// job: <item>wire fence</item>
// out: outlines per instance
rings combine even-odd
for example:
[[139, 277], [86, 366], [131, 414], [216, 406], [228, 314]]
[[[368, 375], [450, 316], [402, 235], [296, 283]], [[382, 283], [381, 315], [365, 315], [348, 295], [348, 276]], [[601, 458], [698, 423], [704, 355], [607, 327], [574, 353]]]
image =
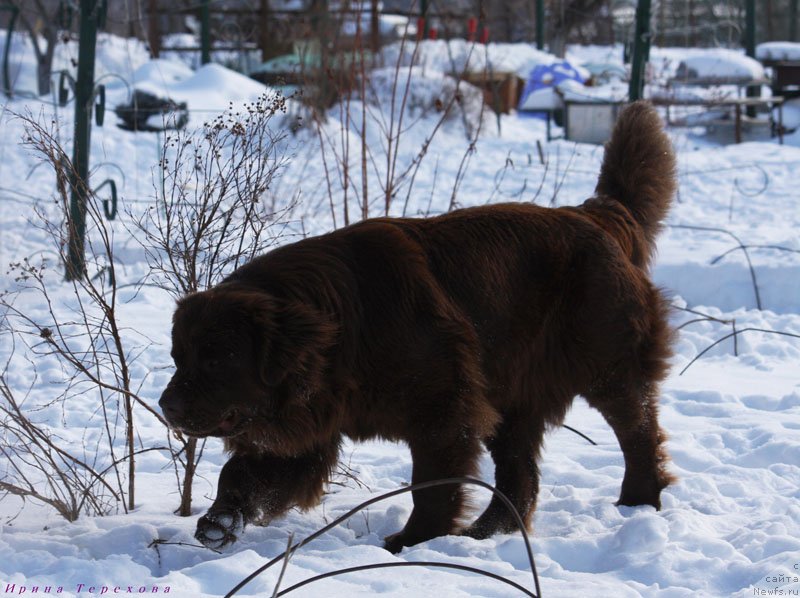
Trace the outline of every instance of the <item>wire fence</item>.
[[[363, 17], [365, 37], [370, 38], [372, 25], [370, 14], [377, 3], [367, 0], [331, 3], [311, 0], [289, 4], [264, 0], [125, 0], [110, 3], [105, 21], [107, 32], [146, 40], [154, 56], [171, 47], [176, 50], [200, 53], [203, 26], [207, 24], [209, 41], [219, 49], [242, 54], [237, 60], [263, 60], [292, 51], [294, 43], [334, 23], [353, 22], [356, 15]], [[390, 0], [380, 3], [381, 13], [408, 18], [416, 30], [442, 38], [480, 36], [499, 42], [537, 42], [536, 3], [522, 0], [476, 0], [471, 2], [451, 3], [440, 0], [413, 0], [401, 2]], [[712, 46], [741, 47], [745, 20], [745, 2], [741, 0], [706, 2], [702, 0], [655, 0], [651, 18], [655, 44], [661, 46]], [[544, 3], [544, 44], [552, 48], [554, 43], [601, 44], [628, 43], [633, 33], [634, 0], [549, 0]], [[757, 3], [756, 28], [758, 41], [796, 40], [798, 33], [797, 0], [766, 0]], [[65, 0], [37, 3], [20, 0], [2, 0], [0, 7], [15, 7], [23, 21], [57, 25], [61, 32], [76, 34], [74, 3]], [[0, 27], [8, 27], [13, 15], [0, 10]], [[397, 35], [383, 24], [380, 36]], [[40, 14], [43, 5], [48, 14]]]

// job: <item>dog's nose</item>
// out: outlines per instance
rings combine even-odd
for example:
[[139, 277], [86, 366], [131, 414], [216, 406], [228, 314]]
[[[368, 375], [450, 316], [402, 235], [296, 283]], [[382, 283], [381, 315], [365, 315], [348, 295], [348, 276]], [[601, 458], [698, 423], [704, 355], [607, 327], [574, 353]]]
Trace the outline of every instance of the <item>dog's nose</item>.
[[177, 394], [172, 389], [168, 388], [163, 392], [159, 402], [159, 404], [165, 417], [171, 422], [181, 419], [185, 413], [185, 408], [184, 403]]

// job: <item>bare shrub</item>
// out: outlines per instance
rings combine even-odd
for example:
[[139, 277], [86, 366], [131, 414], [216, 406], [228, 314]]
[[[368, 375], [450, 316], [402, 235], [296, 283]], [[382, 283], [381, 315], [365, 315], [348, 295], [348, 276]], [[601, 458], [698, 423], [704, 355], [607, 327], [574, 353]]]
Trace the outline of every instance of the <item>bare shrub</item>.
[[[470, 139], [480, 126], [484, 111], [484, 96], [480, 89], [452, 76], [429, 72], [419, 66], [404, 67], [407, 80], [399, 90], [395, 67], [385, 67], [372, 70], [369, 75], [369, 83], [365, 98], [367, 103], [378, 110], [380, 114], [392, 114], [391, 105], [399, 106], [404, 103], [407, 114], [412, 120], [435, 116], [441, 116], [446, 124], [460, 120], [464, 123], [466, 136]], [[445, 110], [447, 106], [459, 105], [460, 110]]]
[[[133, 217], [135, 237], [143, 249], [150, 267], [149, 282], [177, 298], [211, 287], [236, 268], [280, 241], [295, 204], [295, 197], [283, 198], [272, 193], [271, 188], [287, 162], [286, 98], [278, 94], [264, 96], [238, 110], [231, 108], [196, 130], [180, 130], [166, 137], [155, 179], [157, 202], [141, 215]], [[191, 515], [192, 481], [203, 451], [204, 441], [198, 448], [198, 440], [175, 433], [180, 446], [173, 454], [181, 500], [177, 513], [185, 517]]]
[[151, 272], [149, 281], [177, 297], [213, 286], [234, 269], [278, 242], [282, 236], [282, 226], [291, 215], [296, 198], [276, 197], [269, 192], [286, 163], [287, 131], [283, 126], [287, 100], [279, 95], [266, 95], [236, 111], [230, 109], [195, 131], [180, 130], [166, 137], [154, 183], [156, 190], [156, 204], [134, 220]]
[[[318, 111], [311, 113], [326, 176], [328, 204], [334, 226], [347, 225], [353, 220], [351, 204], [355, 204], [361, 220], [377, 214], [389, 215], [395, 202], [405, 194], [403, 213], [405, 213], [417, 173], [434, 139], [444, 124], [461, 118], [466, 142], [465, 158], [473, 152], [485, 118], [485, 99], [480, 90], [464, 81], [466, 73], [474, 67], [477, 44], [466, 44], [463, 55], [451, 56], [447, 74], [435, 69], [429, 69], [420, 62], [421, 41], [411, 42], [404, 40], [384, 49], [379, 56], [370, 55], [362, 43], [359, 29], [353, 46], [342, 51], [353, 66], [353, 80], [338, 89], [339, 102], [326, 112], [338, 117], [340, 128], [326, 126], [326, 115]], [[409, 154], [408, 131], [417, 126], [424, 126], [424, 141]], [[460, 181], [454, 182], [454, 193]]]
[[104, 515], [110, 512], [115, 502], [120, 500], [120, 496], [104, 478], [103, 472], [99, 473], [89, 464], [59, 447], [60, 439], [54, 435], [42, 424], [32, 421], [9, 387], [4, 376], [0, 375], [0, 452], [4, 458], [2, 475], [0, 479], [0, 492], [21, 497], [24, 501], [30, 499], [51, 506], [68, 521], [75, 521], [81, 513]]
[[[26, 439], [21, 450], [31, 456], [34, 470], [57, 469], [56, 454], [62, 461], [62, 490], [68, 495], [78, 487], [89, 493], [76, 502], [67, 496], [55, 499], [69, 508], [58, 507], [60, 512], [75, 515], [75, 509], [86, 505], [94, 513], [107, 511], [107, 499], [91, 494], [96, 484], [85, 481], [82, 486], [70, 486], [79, 471], [92, 473], [92, 479], [108, 489], [107, 476], [113, 479], [113, 498], [121, 501], [126, 512], [135, 507], [135, 456], [142, 448], [135, 439], [134, 407], [138, 406], [163, 422], [163, 418], [141, 399], [131, 377], [130, 368], [137, 352], [149, 344], [147, 339], [120, 324], [118, 315], [119, 293], [113, 248], [113, 232], [105, 221], [101, 202], [93, 192], [86, 192], [87, 252], [85, 269], [65, 283], [57, 269], [67, 261], [66, 231], [69, 225], [71, 181], [75, 180], [72, 163], [58, 140], [56, 122], [46, 123], [29, 115], [16, 115], [23, 121], [26, 132], [22, 142], [56, 174], [56, 199], [52, 206], [40, 205], [36, 207], [39, 225], [51, 240], [57, 259], [26, 260], [9, 266], [16, 275], [16, 288], [1, 293], [0, 301], [14, 338], [22, 339], [30, 355], [39, 360], [55, 358], [65, 373], [66, 381], [56, 401], [63, 405], [78, 396], [88, 395], [96, 404], [96, 412], [102, 415], [102, 433], [95, 449], [106, 463], [101, 472], [95, 474], [89, 466], [67, 458], [68, 453], [57, 448], [57, 440], [30, 421], [10, 393], [4, 393], [4, 409], [9, 419], [5, 430], [18, 440]], [[29, 479], [24, 491], [45, 496]], [[117, 438], [121, 425], [123, 437], [121, 444]], [[8, 459], [16, 453], [9, 447]], [[15, 472], [22, 475], [21, 465]], [[127, 462], [126, 472], [121, 466]]]

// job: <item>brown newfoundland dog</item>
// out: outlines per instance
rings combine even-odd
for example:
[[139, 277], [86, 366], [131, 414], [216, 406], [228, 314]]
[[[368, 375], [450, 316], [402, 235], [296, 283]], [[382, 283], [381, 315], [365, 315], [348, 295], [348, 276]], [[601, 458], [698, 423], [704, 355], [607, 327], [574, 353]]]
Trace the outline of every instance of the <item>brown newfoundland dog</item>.
[[[665, 300], [647, 276], [654, 242], [675, 190], [675, 157], [654, 108], [637, 102], [622, 112], [607, 148], [595, 195], [579, 207], [545, 208], [528, 204], [507, 204], [465, 209], [428, 219], [378, 218], [278, 248], [238, 269], [216, 287], [181, 299], [174, 317], [172, 354], [177, 369], [159, 402], [172, 427], [195, 437], [221, 436], [231, 457], [221, 471], [216, 501], [198, 523], [196, 538], [215, 549], [234, 541], [246, 523], [270, 521], [293, 507], [308, 508], [317, 504], [336, 461], [344, 435], [356, 440], [378, 437], [408, 443], [413, 461], [412, 483], [474, 474], [483, 443], [494, 459], [496, 484], [529, 523], [536, 504], [540, 474], [537, 462], [546, 428], [559, 425], [578, 393], [600, 411], [615, 432], [624, 455], [625, 471], [618, 505], [660, 505], [660, 491], [671, 482], [657, 414], [658, 385], [667, 373], [671, 337]], [[385, 539], [390, 552], [456, 531], [465, 506], [463, 489], [450, 486], [414, 491], [412, 513], [403, 530]], [[477, 538], [516, 529], [513, 518], [495, 497], [477, 520], [459, 532]]]

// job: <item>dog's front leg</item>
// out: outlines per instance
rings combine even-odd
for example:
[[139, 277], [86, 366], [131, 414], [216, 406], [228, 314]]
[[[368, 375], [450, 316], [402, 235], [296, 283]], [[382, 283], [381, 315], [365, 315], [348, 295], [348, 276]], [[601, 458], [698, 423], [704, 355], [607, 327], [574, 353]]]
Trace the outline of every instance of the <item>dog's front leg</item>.
[[330, 446], [294, 457], [282, 457], [269, 454], [253, 455], [235, 455], [224, 465], [219, 479], [217, 497], [208, 511], [198, 522], [195, 538], [208, 548], [219, 549], [236, 541], [247, 524], [254, 522], [265, 523], [283, 514], [292, 507], [308, 508], [317, 504], [338, 456], [338, 442]]

